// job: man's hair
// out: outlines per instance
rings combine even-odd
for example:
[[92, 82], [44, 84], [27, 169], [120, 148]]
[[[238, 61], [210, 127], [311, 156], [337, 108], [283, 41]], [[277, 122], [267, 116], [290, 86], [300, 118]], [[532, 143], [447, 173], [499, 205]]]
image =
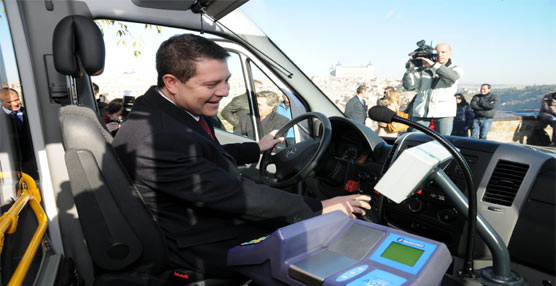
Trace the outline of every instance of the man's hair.
[[487, 83], [484, 83], [480, 86], [482, 87], [483, 86], [487, 86], [489, 90], [491, 89], [491, 85]]
[[207, 39], [203, 37], [191, 34], [183, 34], [174, 36], [163, 42], [160, 46], [156, 54], [156, 68], [158, 73], [157, 82], [157, 86], [160, 88], [164, 87], [163, 76], [170, 73], [184, 83], [196, 74], [196, 63], [202, 59], [212, 59], [225, 61], [229, 54], [226, 50], [211, 40]]
[[20, 96], [19, 95], [19, 94], [17, 90], [13, 88], [7, 87], [3, 87], [2, 89], [1, 87], [0, 93], [3, 94], [4, 94], [4, 90], [5, 92], [6, 90], [8, 95], [10, 91], [16, 93], [16, 95]]
[[365, 90], [365, 89], [369, 89], [368, 88], [366, 85], [362, 84], [363, 85], [359, 85], [356, 90], [357, 94], [359, 94]]
[[267, 98], [266, 104], [270, 106], [274, 106], [274, 108], [275, 110], [280, 102], [280, 96], [274, 92], [270, 91], [259, 91], [261, 92], [257, 92], [257, 97], [263, 97]]
[[14, 92], [18, 97], [19, 99], [19, 95], [18, 91], [12, 88], [8, 87], [3, 87], [5, 88], [1, 88], [0, 93], [0, 102], [4, 103], [4, 98], [5, 96], [8, 97], [10, 92]]
[[109, 114], [114, 114], [121, 110], [123, 106], [123, 99], [121, 98], [117, 98], [113, 100], [106, 106], [105, 112]]

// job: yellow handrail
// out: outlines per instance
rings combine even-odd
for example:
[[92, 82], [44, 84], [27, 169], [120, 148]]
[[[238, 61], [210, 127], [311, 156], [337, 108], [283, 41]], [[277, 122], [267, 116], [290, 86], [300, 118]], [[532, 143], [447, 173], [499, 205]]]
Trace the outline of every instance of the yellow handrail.
[[43, 238], [47, 228], [48, 223], [46, 215], [40, 204], [41, 200], [40, 193], [33, 178], [24, 173], [21, 173], [21, 178], [18, 184], [17, 200], [11, 208], [0, 217], [0, 254], [4, 245], [4, 237], [6, 233], [11, 234], [15, 232], [17, 228], [19, 214], [23, 208], [28, 203], [31, 207], [37, 219], [38, 225], [36, 230], [23, 256], [9, 282], [8, 285], [21, 285], [33, 260], [37, 250]]

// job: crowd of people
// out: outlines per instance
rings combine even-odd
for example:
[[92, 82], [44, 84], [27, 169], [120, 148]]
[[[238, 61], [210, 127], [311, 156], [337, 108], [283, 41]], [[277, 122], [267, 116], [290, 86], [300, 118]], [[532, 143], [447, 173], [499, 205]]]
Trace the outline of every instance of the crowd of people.
[[[402, 79], [404, 90], [417, 92], [403, 111], [408, 117], [416, 122], [429, 127], [444, 135], [461, 136], [482, 139], [487, 139], [499, 101], [498, 96], [491, 92], [491, 85], [487, 83], [482, 84], [478, 93], [472, 97], [469, 103], [461, 93], [457, 93], [458, 83], [464, 73], [462, 68], [454, 64], [452, 60], [452, 50], [449, 44], [441, 43], [435, 47], [437, 53], [434, 58], [418, 57], [409, 59], [406, 65], [406, 71]], [[367, 111], [375, 103], [367, 104], [366, 99], [370, 89], [364, 85], [359, 85], [356, 90], [356, 94], [346, 103], [344, 115], [349, 118], [364, 124], [367, 117]], [[544, 96], [540, 111], [540, 117], [543, 121], [552, 126], [556, 125], [556, 118], [554, 114], [556, 107], [554, 93]], [[385, 106], [395, 112], [399, 112], [401, 103], [398, 93], [393, 87], [385, 87], [383, 96], [375, 104]], [[398, 136], [397, 132], [388, 129], [386, 123], [378, 123], [377, 133], [382, 136]], [[420, 60], [421, 64], [417, 67], [415, 63]]]

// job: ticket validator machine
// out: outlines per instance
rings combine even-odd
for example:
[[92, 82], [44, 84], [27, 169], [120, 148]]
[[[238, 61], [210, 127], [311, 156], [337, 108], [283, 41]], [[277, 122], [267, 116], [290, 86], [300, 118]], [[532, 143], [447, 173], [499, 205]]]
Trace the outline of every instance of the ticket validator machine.
[[231, 249], [228, 255], [228, 264], [261, 285], [346, 285], [350, 286], [377, 285], [438, 285], [451, 262], [452, 258], [446, 246], [442, 243], [384, 226], [349, 218], [343, 213], [338, 211], [313, 218], [279, 229], [267, 237], [252, 241]]
[[[356, 286], [379, 285], [439, 285], [453, 259], [446, 246], [442, 243], [384, 226], [349, 218], [339, 211], [307, 220], [279, 229], [267, 237], [252, 241], [231, 249], [228, 255], [228, 265], [263, 285], [341, 285]], [[432, 142], [417, 147], [401, 156], [376, 186], [379, 191], [398, 203], [409, 196], [414, 189], [435, 170], [436, 166], [447, 160], [452, 156], [436, 143]], [[405, 167], [415, 170], [417, 165], [419, 172], [413, 171], [411, 176], [400, 185], [399, 174], [405, 172]]]

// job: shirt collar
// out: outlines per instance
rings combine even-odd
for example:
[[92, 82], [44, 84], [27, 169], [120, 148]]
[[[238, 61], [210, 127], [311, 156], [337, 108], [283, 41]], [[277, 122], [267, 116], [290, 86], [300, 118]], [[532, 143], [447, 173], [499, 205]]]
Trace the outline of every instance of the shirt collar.
[[6, 114], [10, 114], [13, 112], [2, 105], [2, 109]]
[[161, 96], [168, 101], [184, 111], [192, 117], [197, 121], [201, 120], [200, 119], [200, 116], [193, 115], [192, 113], [187, 110], [183, 108], [178, 106], [176, 103], [171, 100], [157, 87], [156, 89]]

